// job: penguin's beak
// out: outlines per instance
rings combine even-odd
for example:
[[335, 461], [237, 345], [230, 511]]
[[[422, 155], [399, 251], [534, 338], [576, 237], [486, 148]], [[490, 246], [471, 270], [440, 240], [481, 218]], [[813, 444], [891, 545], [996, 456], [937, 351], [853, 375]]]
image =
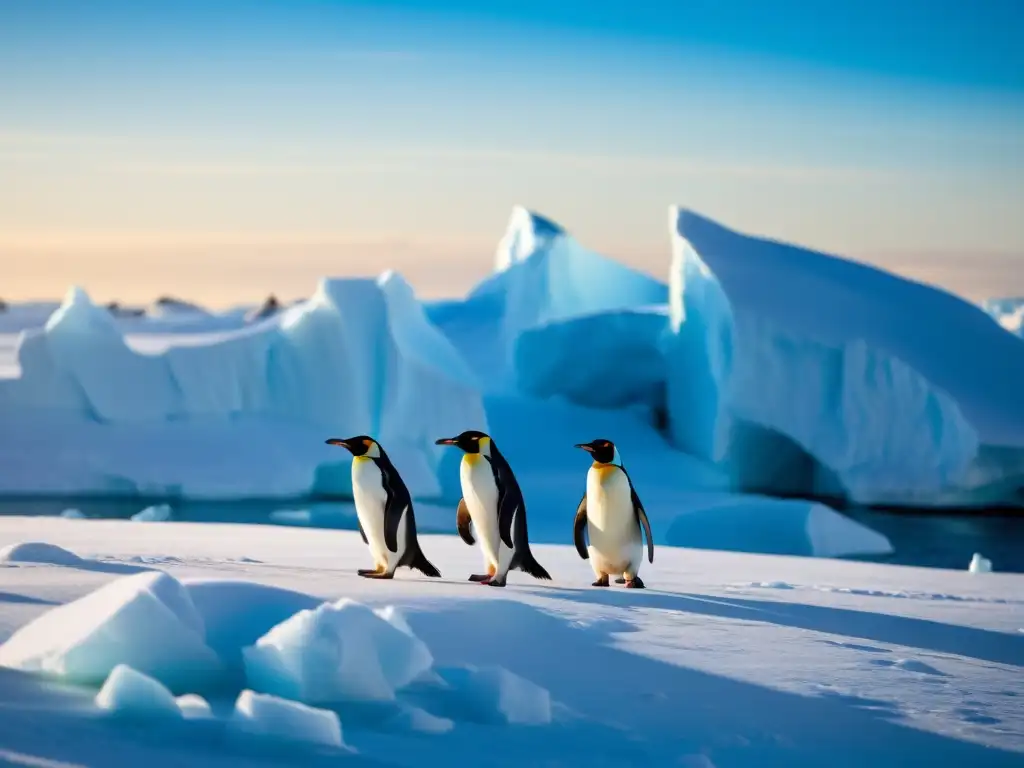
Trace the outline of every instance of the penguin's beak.
[[329, 445], [340, 446], [345, 448], [351, 450], [351, 447], [347, 441], [343, 439], [332, 438], [325, 441], [325, 443]]
[[435, 441], [435, 445], [456, 445], [457, 443], [456, 438], [443, 438]]
[[586, 443], [582, 444], [577, 444], [573, 447], [584, 450], [592, 453], [594, 449], [590, 443]]

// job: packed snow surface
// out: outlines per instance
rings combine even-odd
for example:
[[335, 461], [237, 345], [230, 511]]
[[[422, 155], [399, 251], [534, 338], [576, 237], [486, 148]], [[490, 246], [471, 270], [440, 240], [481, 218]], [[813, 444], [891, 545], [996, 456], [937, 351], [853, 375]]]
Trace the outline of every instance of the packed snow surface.
[[[391, 582], [358, 578], [365, 547], [356, 532], [179, 523], [159, 530], [127, 522], [8, 518], [0, 520], [0, 546], [25, 541], [28, 535], [111, 567], [108, 571], [31, 563], [0, 567], [0, 645], [5, 661], [27, 631], [39, 646], [67, 646], [102, 624], [116, 631], [94, 635], [90, 652], [114, 663], [85, 689], [52, 687], [29, 667], [0, 669], [0, 755], [15, 764], [200, 765], [330, 764], [341, 757], [354, 764], [405, 766], [472, 764], [485, 748], [491, 765], [614, 766], [664, 765], [881, 767], [926, 764], [1016, 766], [1024, 759], [1024, 720], [1018, 700], [1024, 679], [1024, 576], [665, 548], [645, 568], [646, 590], [591, 588], [591, 571], [570, 546], [537, 545], [536, 552], [555, 578], [544, 585], [514, 572], [503, 591], [464, 581], [478, 566], [478, 553], [453, 536], [423, 536], [423, 549], [446, 568], [444, 581], [402, 572]], [[95, 716], [95, 697], [117, 667], [137, 652], [120, 638], [125, 613], [98, 610], [97, 600], [129, 606], [143, 587], [158, 594], [174, 624], [206, 628], [197, 634], [225, 666], [298, 615], [324, 605], [361, 606], [362, 625], [345, 619], [347, 631], [380, 637], [385, 625], [424, 644], [433, 660], [430, 669], [395, 692], [395, 699], [314, 705], [253, 690], [244, 677], [207, 692], [211, 716], [165, 720]], [[329, 677], [343, 661], [325, 650], [338, 645], [340, 635], [323, 618], [324, 636], [289, 630], [275, 640]], [[188, 646], [170, 639], [152, 645], [172, 666], [143, 673], [173, 691], [161, 678], [196, 660]], [[151, 704], [153, 687], [114, 677], [125, 711]], [[401, 649], [382, 659], [367, 641], [368, 665], [395, 663], [406, 680], [412, 672]], [[125, 576], [112, 568], [140, 563], [164, 570]], [[205, 682], [199, 680], [178, 693], [177, 705]], [[152, 614], [139, 612], [137, 630], [153, 621]]]

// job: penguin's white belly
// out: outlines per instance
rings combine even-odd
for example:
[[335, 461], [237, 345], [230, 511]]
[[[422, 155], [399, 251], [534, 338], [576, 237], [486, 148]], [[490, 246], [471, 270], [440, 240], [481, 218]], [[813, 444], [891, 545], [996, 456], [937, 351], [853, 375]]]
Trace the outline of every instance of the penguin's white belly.
[[387, 497], [383, 484], [381, 471], [372, 460], [358, 456], [353, 462], [352, 469], [353, 495], [358, 519], [366, 536], [371, 554], [376, 564], [386, 564], [390, 571], [394, 568], [404, 552], [406, 544], [406, 527], [403, 510], [399, 524], [397, 539], [397, 552], [392, 552], [387, 548], [384, 531], [384, 515]]
[[634, 574], [642, 559], [642, 540], [633, 507], [631, 491], [627, 476], [618, 469], [597, 469], [591, 468], [588, 473], [587, 484], [587, 514], [590, 551], [595, 566], [608, 573], [621, 573], [632, 569]]
[[490, 563], [497, 564], [500, 543], [497, 516], [498, 490], [490, 463], [479, 454], [465, 455], [461, 463], [460, 476], [463, 494], [475, 532], [485, 557]]

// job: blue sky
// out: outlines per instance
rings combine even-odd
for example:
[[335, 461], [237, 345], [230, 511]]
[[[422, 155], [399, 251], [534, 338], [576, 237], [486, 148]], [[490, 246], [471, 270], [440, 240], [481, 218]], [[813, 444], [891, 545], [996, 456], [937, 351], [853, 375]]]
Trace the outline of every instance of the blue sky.
[[363, 273], [395, 265], [425, 293], [456, 293], [485, 272], [512, 204], [524, 203], [563, 223], [586, 243], [658, 274], [667, 266], [666, 206], [680, 202], [738, 228], [871, 260], [975, 296], [1009, 288], [1024, 271], [1024, 3], [999, 1], [699, 0], [688, 2], [392, 2], [361, 6], [335, 2], [0, 2], [0, 247], [6, 251], [4, 278], [11, 296], [57, 294], [75, 280], [102, 296], [142, 299], [169, 287], [217, 304], [272, 290], [301, 295], [321, 273]]

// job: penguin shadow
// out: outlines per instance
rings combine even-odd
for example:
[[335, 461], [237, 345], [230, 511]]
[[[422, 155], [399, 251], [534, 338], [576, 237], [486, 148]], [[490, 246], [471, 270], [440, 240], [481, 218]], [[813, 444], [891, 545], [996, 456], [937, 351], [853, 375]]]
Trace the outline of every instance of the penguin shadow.
[[1024, 636], [924, 619], [806, 603], [661, 591], [650, 588], [641, 591], [594, 588], [548, 590], [544, 595], [578, 602], [625, 608], [646, 608], [766, 623], [824, 633], [851, 639], [904, 646], [921, 650], [955, 655], [1024, 668]]
[[[543, 743], [545, 756], [551, 755], [550, 745], [562, 745], [573, 764], [661, 765], [678, 764], [679, 756], [704, 754], [716, 768], [748, 766], [901, 766], [917, 764], [925, 755], [940, 755], [951, 764], [1006, 766], [1019, 764], [1019, 755], [911, 727], [902, 722], [899, 706], [851, 695], [809, 695], [778, 690], [635, 653], [629, 647], [643, 636], [623, 634], [616, 622], [581, 625], [553, 612], [514, 601], [469, 600], [421, 611], [409, 609], [404, 614], [412, 630], [431, 647], [437, 665], [498, 665], [548, 690], [560, 713], [549, 727], [515, 729], [512, 739], [501, 739], [499, 764], [536, 764], [536, 747]], [[424, 758], [458, 757], [468, 742], [458, 740], [459, 723], [451, 734], [422, 742]], [[663, 595], [649, 595], [648, 604], [656, 604]]]

